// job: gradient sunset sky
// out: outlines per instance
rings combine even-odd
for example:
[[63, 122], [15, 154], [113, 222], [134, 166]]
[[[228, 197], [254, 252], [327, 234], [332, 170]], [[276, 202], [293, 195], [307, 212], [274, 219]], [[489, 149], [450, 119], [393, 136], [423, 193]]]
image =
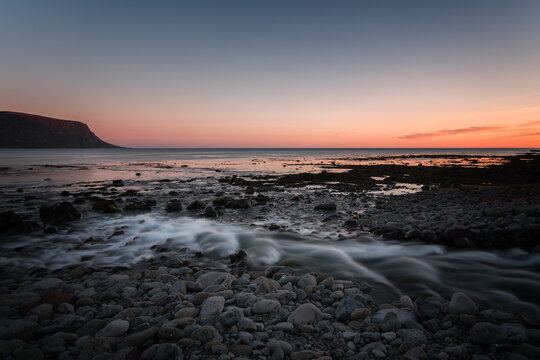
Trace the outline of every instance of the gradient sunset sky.
[[540, 147], [540, 0], [402, 1], [86, 1], [0, 0], [0, 110], [17, 111], [86, 122], [101, 139], [123, 146], [146, 147]]

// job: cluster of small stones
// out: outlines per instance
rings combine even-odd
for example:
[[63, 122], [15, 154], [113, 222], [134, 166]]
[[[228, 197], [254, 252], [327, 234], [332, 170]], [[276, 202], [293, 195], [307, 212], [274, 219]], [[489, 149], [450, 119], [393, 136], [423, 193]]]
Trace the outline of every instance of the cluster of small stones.
[[53, 271], [42, 269], [20, 272], [15, 269], [1, 269], [0, 278], [0, 357], [6, 359], [209, 359], [290, 359], [294, 360], [311, 359], [510, 359], [515, 360], [540, 358], [540, 332], [520, 317], [492, 309], [481, 309], [464, 294], [455, 293], [449, 301], [443, 299], [402, 297], [393, 304], [376, 304], [367, 285], [311, 273], [304, 273], [286, 266], [273, 266], [263, 270], [248, 270], [241, 261], [245, 254], [239, 253], [230, 258], [236, 263], [226, 264], [225, 260], [212, 260], [184, 248], [179, 254], [146, 260], [128, 267], [104, 268], [76, 265]]
[[539, 245], [540, 233], [540, 200], [533, 195], [540, 193], [540, 186], [507, 186], [501, 187], [474, 189], [459, 189], [459, 191], [425, 191], [409, 195], [389, 196], [378, 199], [375, 207], [367, 210], [358, 223], [367, 230], [384, 237], [396, 239], [418, 240], [431, 243], [440, 243], [460, 247], [500, 248], [517, 247], [533, 249]]

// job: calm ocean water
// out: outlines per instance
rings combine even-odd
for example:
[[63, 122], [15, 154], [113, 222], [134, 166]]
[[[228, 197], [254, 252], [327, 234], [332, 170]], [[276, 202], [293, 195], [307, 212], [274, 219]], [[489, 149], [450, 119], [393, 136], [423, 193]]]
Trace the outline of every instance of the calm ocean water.
[[449, 154], [468, 155], [509, 155], [524, 152], [529, 149], [507, 148], [461, 148], [457, 149], [443, 148], [399, 149], [400, 148], [368, 149], [359, 148], [355, 149], [313, 148], [268, 148], [264, 149], [248, 148], [235, 148], [218, 149], [214, 148], [202, 149], [137, 149], [124, 148], [120, 149], [0, 149], [0, 166], [17, 166], [50, 164], [54, 165], [91, 164], [104, 164], [128, 162], [161, 162], [195, 160], [203, 161], [208, 160], [267, 158], [283, 158], [287, 159], [302, 158], [365, 157], [396, 155]]

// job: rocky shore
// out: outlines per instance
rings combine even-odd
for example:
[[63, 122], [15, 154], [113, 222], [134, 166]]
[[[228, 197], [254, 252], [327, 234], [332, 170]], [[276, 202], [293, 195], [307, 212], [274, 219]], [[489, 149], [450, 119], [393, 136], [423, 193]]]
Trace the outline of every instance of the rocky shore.
[[24, 273], [2, 269], [0, 276], [0, 356], [6, 359], [267, 359], [470, 359], [534, 359], [540, 357], [540, 330], [521, 317], [493, 309], [481, 308], [463, 293], [456, 293], [449, 299], [403, 297], [393, 304], [375, 303], [370, 294], [370, 288], [365, 284], [314, 273], [304, 273], [288, 266], [272, 266], [260, 271], [249, 270], [243, 262], [244, 252], [233, 254], [229, 259], [210, 259], [184, 248], [178, 255], [164, 255], [126, 267], [90, 267], [75, 265], [52, 271], [37, 269]]
[[[532, 155], [524, 160], [512, 156], [505, 168], [481, 169], [423, 167], [358, 167], [344, 173], [291, 174], [282, 176], [220, 175], [189, 179], [129, 179], [26, 188], [6, 187], [0, 197], [0, 244], [4, 266], [0, 266], [0, 358], [13, 359], [305, 359], [540, 359], [540, 325], [522, 311], [520, 316], [508, 309], [515, 303], [488, 306], [453, 290], [446, 298], [407, 293], [394, 301], [381, 296], [376, 284], [353, 281], [349, 278], [314, 272], [319, 266], [288, 257], [271, 267], [248, 266], [249, 254], [239, 251], [225, 258], [170, 244], [166, 232], [160, 233], [142, 261], [125, 260], [140, 235], [129, 232], [129, 227], [148, 221], [148, 227], [169, 226], [172, 232], [182, 229], [169, 223], [181, 219], [210, 219], [213, 224], [237, 224], [273, 239], [304, 234], [340, 254], [339, 244], [371, 234], [391, 242], [437, 244], [454, 249], [514, 249], [519, 254], [539, 253], [540, 223], [540, 186], [535, 178], [540, 157]], [[32, 256], [60, 256], [60, 247], [71, 257], [67, 267], [10, 266], [9, 257], [28, 259]], [[508, 290], [508, 278], [503, 298], [534, 291], [538, 287], [516, 270], [515, 292]], [[105, 255], [103, 248], [108, 245], [107, 257], [123, 260], [118, 267], [90, 262]], [[403, 282], [415, 274], [404, 271]], [[137, 214], [151, 214], [155, 217], [137, 218]], [[501, 282], [488, 289], [498, 292]], [[525, 297], [534, 306], [536, 297]], [[275, 241], [274, 250], [283, 245]], [[44, 237], [49, 244], [38, 243]]]

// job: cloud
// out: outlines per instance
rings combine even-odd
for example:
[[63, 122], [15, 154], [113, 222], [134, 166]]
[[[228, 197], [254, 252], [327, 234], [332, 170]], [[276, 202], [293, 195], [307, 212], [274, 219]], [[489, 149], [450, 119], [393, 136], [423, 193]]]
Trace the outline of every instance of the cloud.
[[534, 125], [540, 125], [540, 120], [536, 120], [538, 121], [532, 121], [516, 125], [516, 127], [524, 127]]
[[399, 138], [408, 140], [415, 139], [432, 137], [452, 135], [476, 132], [492, 131], [504, 129], [506, 127], [496, 126], [475, 126], [471, 127], [458, 129], [445, 129], [427, 133], [416, 133], [404, 135], [399, 137]]

